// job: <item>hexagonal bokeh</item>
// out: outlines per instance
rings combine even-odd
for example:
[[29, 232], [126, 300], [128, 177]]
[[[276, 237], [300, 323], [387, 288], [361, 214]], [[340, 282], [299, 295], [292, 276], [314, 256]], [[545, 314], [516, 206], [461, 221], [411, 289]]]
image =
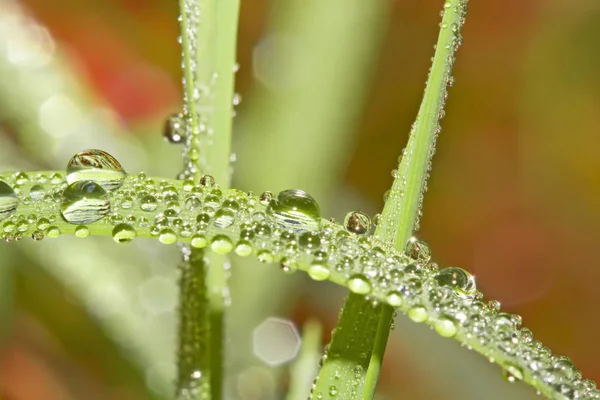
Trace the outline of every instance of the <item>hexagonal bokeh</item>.
[[301, 339], [295, 324], [288, 320], [273, 317], [269, 317], [256, 328], [253, 333], [253, 348], [254, 354], [267, 364], [271, 366], [277, 366], [288, 362], [294, 359], [298, 352], [301, 343]]

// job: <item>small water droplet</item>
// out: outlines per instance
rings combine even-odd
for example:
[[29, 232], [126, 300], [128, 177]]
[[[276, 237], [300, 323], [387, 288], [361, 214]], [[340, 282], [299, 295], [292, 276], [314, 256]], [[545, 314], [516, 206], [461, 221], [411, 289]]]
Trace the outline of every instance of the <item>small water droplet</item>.
[[513, 383], [518, 380], [523, 380], [523, 372], [521, 368], [511, 363], [506, 363], [502, 365], [502, 377], [508, 382]]
[[5, 219], [9, 217], [14, 214], [16, 210], [19, 203], [19, 200], [14, 191], [6, 182], [0, 180], [0, 221]]
[[151, 195], [147, 194], [149, 195], [144, 195], [140, 200], [140, 209], [144, 211], [155, 211], [158, 206], [158, 201], [155, 196]]
[[241, 240], [236, 244], [235, 251], [239, 256], [246, 257], [252, 254], [253, 249], [249, 241]]
[[109, 214], [110, 210], [110, 203], [106, 192], [103, 187], [92, 181], [77, 181], [68, 185], [62, 194], [61, 207], [61, 214], [67, 222], [78, 225], [87, 224], [97, 221]]
[[450, 338], [455, 336], [458, 330], [457, 322], [453, 319], [449, 317], [441, 317], [435, 321], [434, 326], [436, 331], [440, 336]]
[[190, 244], [195, 248], [203, 248], [207, 246], [208, 244], [208, 240], [205, 235], [200, 234], [196, 234], [192, 236]]
[[371, 282], [369, 281], [367, 277], [361, 274], [355, 274], [348, 279], [347, 284], [348, 288], [353, 292], [359, 294], [367, 294], [371, 292], [372, 288]]
[[429, 261], [431, 257], [431, 253], [429, 247], [425, 242], [421, 241], [414, 237], [411, 237], [408, 241], [405, 247], [405, 254], [410, 258], [421, 263], [425, 263]]
[[177, 236], [174, 231], [168, 228], [164, 228], [166, 229], [161, 230], [159, 234], [159, 241], [164, 244], [171, 244], [177, 241]]
[[207, 187], [212, 187], [216, 185], [214, 178], [210, 175], [203, 175], [200, 180], [200, 184]]
[[226, 228], [230, 226], [234, 223], [235, 219], [235, 213], [231, 210], [226, 208], [222, 208], [216, 212], [214, 216], [214, 220], [213, 223], [216, 227], [221, 228]]
[[184, 143], [186, 136], [186, 122], [184, 117], [182, 113], [177, 113], [169, 116], [165, 122], [163, 129], [163, 137], [168, 141], [175, 144]]
[[126, 174], [119, 162], [111, 155], [101, 150], [92, 149], [75, 154], [69, 161], [67, 165], [67, 183], [71, 184], [75, 182], [91, 180], [94, 181], [108, 191], [115, 190], [122, 186], [125, 178]]
[[316, 201], [307, 193], [301, 190], [294, 189], [290, 189], [278, 193], [276, 197], [271, 201], [267, 207], [266, 212], [271, 220], [284, 228], [296, 230], [317, 230], [321, 222], [321, 216], [320, 209]]
[[120, 243], [128, 243], [132, 241], [137, 235], [135, 230], [131, 225], [124, 223], [120, 223], [115, 226], [112, 231], [112, 236], [115, 242]]
[[344, 225], [346, 229], [350, 232], [355, 234], [362, 235], [368, 233], [371, 227], [371, 220], [369, 216], [364, 213], [360, 211], [352, 211], [347, 213], [344, 219]]
[[387, 302], [390, 306], [395, 307], [400, 307], [403, 303], [403, 299], [401, 293], [397, 291], [392, 291], [387, 294], [386, 299]]
[[325, 265], [318, 263], [314, 263], [316, 264], [311, 264], [308, 269], [308, 275], [313, 279], [317, 281], [320, 281], [328, 279], [330, 275], [330, 271]]
[[227, 236], [223, 235], [216, 235], [211, 242], [211, 248], [215, 253], [222, 254], [227, 254], [233, 250], [233, 244]]
[[410, 308], [407, 313], [409, 317], [409, 318], [415, 322], [423, 322], [427, 320], [428, 318], [428, 312], [426, 308], [420, 305], [418, 305]]
[[88, 227], [84, 225], [79, 225], [75, 230], [75, 236], [79, 238], [85, 238], [89, 236], [90, 232]]

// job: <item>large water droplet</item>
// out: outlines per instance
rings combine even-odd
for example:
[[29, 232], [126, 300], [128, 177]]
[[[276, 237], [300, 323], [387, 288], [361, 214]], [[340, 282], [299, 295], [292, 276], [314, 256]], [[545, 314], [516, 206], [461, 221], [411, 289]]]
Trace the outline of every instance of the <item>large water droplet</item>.
[[14, 214], [18, 205], [19, 200], [14, 191], [6, 182], [0, 180], [0, 221], [5, 219]]
[[81, 225], [94, 222], [106, 216], [110, 211], [110, 205], [106, 191], [99, 185], [92, 181], [79, 181], [71, 184], [63, 191], [61, 205], [61, 213], [63, 217], [68, 223]]
[[67, 175], [66, 179], [69, 184], [80, 181], [87, 180], [93, 180], [105, 189], [109, 191], [118, 189], [123, 184], [126, 174], [119, 162], [111, 155], [101, 150], [92, 149], [75, 154], [69, 161], [67, 165]]
[[269, 202], [266, 211], [267, 215], [277, 224], [288, 229], [301, 230], [316, 230], [320, 227], [321, 218], [320, 209], [316, 201], [307, 193], [301, 190], [294, 189], [290, 189], [278, 193], [274, 200]]
[[441, 270], [436, 274], [434, 278], [440, 286], [444, 286], [451, 287], [455, 295], [460, 298], [467, 299], [473, 299], [476, 293], [476, 286], [474, 277], [469, 272], [457, 267], [449, 267]]
[[352, 211], [347, 213], [344, 220], [344, 225], [347, 230], [352, 233], [361, 235], [368, 233], [371, 227], [371, 221], [369, 216], [364, 213], [360, 211]]

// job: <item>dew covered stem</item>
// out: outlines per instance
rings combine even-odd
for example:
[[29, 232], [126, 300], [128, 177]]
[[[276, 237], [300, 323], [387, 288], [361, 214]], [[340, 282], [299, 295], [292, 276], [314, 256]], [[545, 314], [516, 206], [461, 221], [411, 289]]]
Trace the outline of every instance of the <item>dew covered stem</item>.
[[[571, 398], [600, 399], [600, 394], [593, 381], [582, 379], [581, 373], [568, 358], [555, 355], [539, 341], [534, 339], [530, 330], [521, 326], [521, 316], [500, 312], [499, 303], [492, 300], [484, 303], [482, 294], [477, 291], [475, 280], [468, 272], [456, 267], [438, 269], [426, 245], [418, 240], [411, 240], [403, 253], [395, 249], [383, 249], [372, 236], [351, 234], [345, 226], [323, 219], [314, 230], [290, 230], [280, 226], [281, 218], [267, 215], [267, 205], [258, 197], [236, 189], [222, 190], [217, 186], [204, 186], [193, 182], [145, 176], [147, 174], [126, 175], [121, 188], [106, 193], [111, 207], [111, 214], [84, 226], [67, 222], [61, 216], [62, 192], [69, 186], [60, 171], [30, 171], [0, 174], [0, 182], [17, 204], [1, 222], [0, 238], [7, 242], [18, 241], [29, 237], [36, 241], [85, 232], [81, 237], [98, 236], [112, 236], [124, 245], [139, 238], [153, 238], [166, 245], [160, 238], [167, 232], [178, 241], [209, 253], [230, 251], [242, 256], [253, 256], [265, 262], [281, 262], [289, 273], [298, 270], [309, 273], [317, 264], [321, 273], [315, 276], [360, 292], [349, 298], [368, 296], [371, 301], [351, 305], [347, 312], [354, 310], [354, 318], [344, 318], [350, 331], [363, 319], [362, 315], [376, 304], [386, 303], [416, 322], [429, 324], [441, 336], [454, 339], [500, 366], [509, 380], [522, 380], [550, 399], [565, 399], [565, 393], [573, 394]], [[223, 209], [234, 210], [232, 223], [220, 224], [217, 216]], [[147, 195], [156, 197], [157, 207], [148, 211], [145, 199]], [[365, 332], [376, 328], [377, 322], [369, 317]], [[202, 302], [209, 296], [198, 290], [198, 301]], [[345, 368], [353, 373], [348, 381], [356, 380], [356, 370]], [[354, 285], [357, 274], [365, 284]], [[364, 380], [364, 370], [358, 370], [359, 380]], [[343, 391], [339, 384], [335, 384], [337, 392]], [[210, 353], [202, 353], [202, 357], [211, 357]], [[200, 253], [191, 253], [192, 260]], [[334, 358], [331, 353], [324, 362]], [[215, 246], [215, 242], [228, 244]], [[199, 306], [196, 311], [207, 310]]]
[[[436, 138], [440, 131], [439, 121], [443, 113], [452, 66], [454, 62], [454, 53], [461, 42], [460, 29], [464, 21], [467, 0], [449, 0], [444, 3], [442, 22], [432, 66], [428, 78], [425, 93], [416, 120], [411, 129], [408, 143], [403, 152], [399, 168], [393, 174], [395, 178], [391, 189], [386, 197], [386, 203], [373, 237], [382, 248], [403, 251], [414, 231], [418, 230], [423, 198], [431, 163], [431, 159], [435, 151]], [[364, 400], [373, 398], [390, 329], [395, 315], [391, 306], [385, 304], [377, 308], [371, 307], [359, 315], [343, 312], [336, 329], [347, 330], [357, 318], [363, 322], [359, 325], [369, 329], [368, 324], [372, 323], [377, 326], [376, 335], [368, 340], [371, 344], [369, 351], [370, 359], [366, 367], [354, 379], [360, 383], [356, 388]], [[331, 384], [331, 376], [327, 371], [329, 360], [325, 360], [325, 365], [318, 378], [317, 391], [322, 393], [324, 388]], [[356, 307], [361, 303], [370, 303], [365, 298], [350, 296], [343, 309]], [[345, 340], [344, 336], [334, 335], [330, 347], [345, 345], [336, 341]], [[364, 333], [360, 333], [362, 337], [367, 337]]]

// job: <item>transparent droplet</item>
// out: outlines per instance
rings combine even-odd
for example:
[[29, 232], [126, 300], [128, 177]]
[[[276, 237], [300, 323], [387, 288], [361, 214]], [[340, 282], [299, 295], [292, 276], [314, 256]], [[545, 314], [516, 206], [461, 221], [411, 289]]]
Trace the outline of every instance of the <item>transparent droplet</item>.
[[275, 199], [271, 200], [266, 210], [267, 215], [272, 221], [285, 228], [296, 230], [316, 230], [319, 228], [321, 219], [320, 209], [316, 201], [308, 194], [302, 190], [290, 189], [278, 193]]
[[43, 186], [39, 184], [35, 184], [30, 188], [29, 195], [30, 196], [32, 200], [37, 201], [42, 200], [44, 196], [46, 193], [46, 191]]
[[205, 235], [200, 234], [196, 234], [192, 236], [190, 244], [195, 248], [203, 248], [207, 246], [208, 244], [208, 240]]
[[262, 250], [257, 253], [257, 257], [260, 262], [265, 263], [270, 263], [274, 262], [274, 257], [272, 252], [268, 250]]
[[320, 281], [328, 279], [330, 275], [330, 271], [326, 266], [319, 263], [314, 263], [316, 264], [311, 264], [308, 269], [308, 275], [313, 279], [317, 281]]
[[75, 236], [79, 238], [85, 238], [89, 236], [90, 232], [88, 227], [84, 225], [80, 225], [82, 226], [78, 226], [75, 230]]
[[204, 186], [211, 187], [216, 185], [214, 178], [210, 175], [203, 175], [200, 180], [200, 184]]
[[368, 233], [371, 227], [371, 220], [369, 216], [364, 213], [360, 211], [352, 211], [347, 213], [344, 220], [344, 225], [347, 230], [352, 233], [360, 235]]
[[369, 281], [367, 277], [361, 274], [357, 274], [352, 276], [348, 280], [347, 285], [350, 290], [355, 293], [360, 294], [367, 294], [371, 292], [372, 288], [371, 282]]
[[403, 303], [403, 299], [401, 293], [397, 291], [392, 291], [387, 294], [386, 299], [387, 302], [390, 306], [395, 307], [400, 307]]
[[223, 235], [216, 235], [211, 242], [211, 248], [215, 253], [222, 254], [230, 253], [233, 249], [233, 244], [227, 236]]
[[9, 217], [14, 214], [18, 206], [19, 200], [14, 191], [6, 182], [0, 180], [0, 221], [5, 219]]
[[477, 290], [474, 277], [469, 272], [457, 267], [449, 267], [440, 270], [434, 277], [434, 278], [440, 286], [444, 286], [452, 288], [453, 292], [457, 297], [465, 299], [473, 299]]
[[163, 137], [171, 143], [178, 144], [184, 142], [186, 137], [186, 125], [184, 117], [182, 114], [179, 113], [170, 115], [165, 122], [163, 129]]
[[429, 246], [425, 242], [421, 241], [414, 237], [411, 237], [407, 243], [405, 247], [405, 254], [410, 258], [421, 263], [425, 263], [429, 261], [431, 257]]
[[159, 234], [159, 241], [164, 244], [171, 244], [177, 241], [177, 236], [173, 230], [166, 228], [162, 230], [161, 230]]
[[293, 260], [286, 257], [281, 260], [280, 268], [281, 266], [282, 271], [288, 274], [294, 273], [297, 269], [297, 263]]
[[226, 228], [230, 226], [234, 223], [235, 219], [235, 213], [229, 209], [222, 208], [215, 213], [213, 224], [219, 228]]
[[66, 221], [72, 224], [82, 225], [92, 223], [99, 220], [109, 214], [110, 210], [110, 204], [107, 193], [103, 187], [92, 181], [77, 181], [67, 186], [62, 194], [61, 207], [61, 214]]
[[77, 153], [71, 158], [67, 165], [67, 175], [66, 179], [69, 184], [80, 181], [92, 180], [108, 191], [116, 190], [123, 185], [126, 174], [119, 162], [111, 155], [101, 150], [92, 149]]
[[112, 232], [112, 236], [115, 242], [120, 243], [128, 243], [132, 241], [137, 235], [136, 231], [131, 225], [124, 223], [120, 223], [114, 227]]
[[521, 368], [511, 363], [506, 363], [502, 365], [502, 376], [507, 382], [514, 383], [515, 381], [519, 381], [523, 379], [523, 372]]
[[455, 336], [458, 330], [458, 326], [456, 321], [452, 318], [448, 317], [442, 317], [434, 322], [434, 327], [437, 333], [441, 336], [450, 338]]
[[144, 211], [155, 211], [158, 206], [158, 201], [155, 196], [151, 195], [144, 195], [140, 200], [140, 209]]
[[415, 306], [410, 308], [407, 313], [410, 319], [414, 321], [415, 322], [423, 322], [427, 320], [428, 318], [428, 313], [426, 308], [422, 306], [418, 305], [420, 306]]
[[235, 249], [236, 254], [240, 256], [244, 257], [248, 256], [252, 254], [253, 249], [250, 243], [250, 242], [242, 240], [237, 243]]

